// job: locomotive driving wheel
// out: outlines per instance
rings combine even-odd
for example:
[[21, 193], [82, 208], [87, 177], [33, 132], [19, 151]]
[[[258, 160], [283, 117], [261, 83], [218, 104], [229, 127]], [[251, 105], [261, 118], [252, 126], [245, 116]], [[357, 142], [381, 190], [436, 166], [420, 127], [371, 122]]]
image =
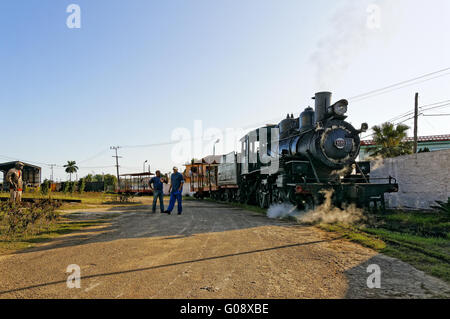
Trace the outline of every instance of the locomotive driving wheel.
[[222, 201], [227, 202], [229, 201], [229, 194], [228, 190], [225, 190], [222, 195]]
[[285, 202], [286, 201], [286, 197], [285, 193], [282, 189], [276, 188], [277, 189], [273, 190], [272, 201], [272, 203], [277, 204], [281, 204]]
[[261, 185], [257, 191], [256, 194], [257, 203], [259, 204], [260, 208], [265, 209], [269, 207], [270, 203], [270, 194], [266, 187], [263, 185]]
[[237, 201], [242, 204], [245, 202], [245, 195], [244, 191], [240, 190], [242, 189], [240, 187], [237, 191], [236, 198]]

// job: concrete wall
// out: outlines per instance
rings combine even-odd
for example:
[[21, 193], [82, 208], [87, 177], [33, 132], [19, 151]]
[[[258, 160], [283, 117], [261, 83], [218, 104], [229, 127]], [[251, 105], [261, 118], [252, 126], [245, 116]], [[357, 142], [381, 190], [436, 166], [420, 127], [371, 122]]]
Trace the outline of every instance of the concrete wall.
[[382, 178], [390, 175], [396, 178], [399, 185], [399, 193], [386, 194], [386, 203], [388, 207], [397, 208], [401, 207], [408, 208], [428, 208], [435, 203], [436, 200], [446, 201], [450, 195], [450, 150], [440, 151], [403, 156], [397, 158], [374, 161], [371, 162], [371, 178]]

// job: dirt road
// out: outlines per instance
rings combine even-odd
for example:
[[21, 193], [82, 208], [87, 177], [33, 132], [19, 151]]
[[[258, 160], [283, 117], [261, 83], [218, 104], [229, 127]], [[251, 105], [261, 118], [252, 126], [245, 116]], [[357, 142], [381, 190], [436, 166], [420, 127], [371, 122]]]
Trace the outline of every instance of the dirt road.
[[[390, 298], [394, 297], [413, 298], [450, 297], [450, 286], [441, 281], [426, 275], [403, 262], [378, 254], [371, 250], [338, 238], [333, 234], [324, 232], [312, 227], [304, 227], [288, 222], [269, 219], [259, 214], [224, 205], [197, 201], [185, 201], [184, 215], [173, 215], [151, 214], [148, 206], [111, 209], [105, 212], [97, 210], [76, 214], [80, 219], [113, 213], [115, 217], [110, 225], [72, 234], [28, 251], [0, 257], [0, 298]], [[80, 265], [81, 271], [81, 288], [67, 289], [67, 267], [72, 264]], [[367, 266], [375, 264], [381, 268], [381, 289], [368, 289], [367, 284]]]

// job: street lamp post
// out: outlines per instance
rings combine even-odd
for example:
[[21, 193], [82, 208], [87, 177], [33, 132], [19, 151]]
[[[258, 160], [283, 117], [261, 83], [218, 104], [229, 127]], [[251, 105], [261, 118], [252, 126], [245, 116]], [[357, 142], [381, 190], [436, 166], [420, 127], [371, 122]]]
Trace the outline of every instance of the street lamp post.
[[220, 139], [217, 139], [214, 144], [213, 147], [213, 156], [215, 156], [215, 145], [220, 142]]
[[145, 174], [145, 165], [148, 161], [149, 160], [145, 160], [145, 162], [143, 164], [143, 171]]
[[[142, 185], [145, 192], [145, 190], [146, 186], [144, 180], [144, 176], [142, 176], [141, 181], [142, 181]], [[149, 160], [145, 160], [143, 164], [143, 173], [145, 173], [145, 165], [148, 161]]]

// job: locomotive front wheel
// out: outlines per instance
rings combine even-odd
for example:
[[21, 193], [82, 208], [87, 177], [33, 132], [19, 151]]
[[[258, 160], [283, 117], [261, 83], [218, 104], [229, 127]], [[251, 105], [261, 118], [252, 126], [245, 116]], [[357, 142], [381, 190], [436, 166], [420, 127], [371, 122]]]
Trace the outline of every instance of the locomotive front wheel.
[[269, 194], [264, 192], [258, 191], [257, 196], [258, 203], [260, 207], [260, 208], [265, 209], [269, 207], [269, 203], [270, 197], [269, 199]]

